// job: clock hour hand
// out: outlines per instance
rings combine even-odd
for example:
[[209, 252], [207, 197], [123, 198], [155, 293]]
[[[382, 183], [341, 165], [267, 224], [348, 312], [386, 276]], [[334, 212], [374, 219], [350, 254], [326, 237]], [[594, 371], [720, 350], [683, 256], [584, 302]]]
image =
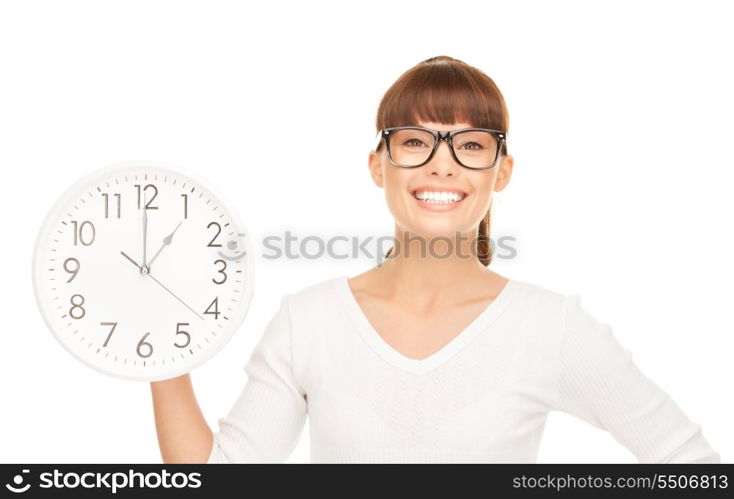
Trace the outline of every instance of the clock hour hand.
[[173, 235], [180, 226], [182, 222], [181, 220], [174, 230], [168, 235], [164, 238], [161, 246], [155, 254], [148, 264], [149, 270], [154, 261], [160, 253], [164, 247], [171, 244]]
[[129, 256], [124, 252], [122, 251], [119, 252], [132, 263], [142, 272], [143, 270], [143, 268]]

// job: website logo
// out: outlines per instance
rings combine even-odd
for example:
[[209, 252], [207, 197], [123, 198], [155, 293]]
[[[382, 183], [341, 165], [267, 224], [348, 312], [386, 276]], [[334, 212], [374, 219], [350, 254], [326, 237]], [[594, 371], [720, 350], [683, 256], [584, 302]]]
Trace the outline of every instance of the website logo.
[[[31, 486], [29, 483], [24, 485], [23, 486], [24, 478], [21, 474], [18, 474], [13, 477], [13, 486], [9, 483], [5, 484], [7, 489], [14, 493], [23, 493], [27, 491]], [[21, 473], [28, 473], [31, 471], [27, 469], [23, 469]]]

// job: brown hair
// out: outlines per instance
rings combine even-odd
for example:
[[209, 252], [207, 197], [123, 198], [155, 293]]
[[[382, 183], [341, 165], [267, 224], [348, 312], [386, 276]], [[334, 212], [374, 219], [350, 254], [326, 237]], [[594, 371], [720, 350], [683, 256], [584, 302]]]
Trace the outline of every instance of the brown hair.
[[[493, 80], [480, 70], [461, 61], [447, 56], [437, 56], [425, 60], [403, 73], [386, 92], [381, 101], [377, 112], [376, 127], [377, 131], [389, 127], [415, 124], [419, 121], [427, 121], [451, 124], [463, 121], [475, 127], [488, 128], [508, 132], [509, 117], [504, 98]], [[488, 266], [492, 259], [489, 231], [492, 203], [488, 212], [479, 224], [477, 250], [478, 259], [484, 266]], [[507, 149], [505, 142], [500, 153], [506, 155]], [[393, 249], [387, 251], [386, 258], [390, 255]]]

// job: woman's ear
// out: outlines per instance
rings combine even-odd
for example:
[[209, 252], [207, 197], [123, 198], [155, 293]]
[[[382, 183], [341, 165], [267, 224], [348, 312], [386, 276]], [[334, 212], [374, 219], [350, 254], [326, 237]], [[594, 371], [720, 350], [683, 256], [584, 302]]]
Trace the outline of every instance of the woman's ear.
[[371, 176], [376, 185], [380, 187], [384, 187], [382, 165], [381, 156], [379, 152], [371, 151], [369, 154], [368, 164], [369, 166]]
[[494, 190], [498, 192], [503, 190], [509, 182], [511, 177], [514, 162], [514, 158], [510, 155], [504, 155], [500, 161], [498, 168], [497, 176], [495, 180], [495, 185]]

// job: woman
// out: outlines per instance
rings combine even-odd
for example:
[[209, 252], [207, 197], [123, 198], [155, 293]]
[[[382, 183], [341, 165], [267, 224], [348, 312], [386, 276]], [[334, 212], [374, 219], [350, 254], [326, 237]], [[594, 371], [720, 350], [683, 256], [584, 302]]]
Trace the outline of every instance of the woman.
[[514, 165], [507, 147], [508, 113], [500, 91], [486, 74], [451, 57], [433, 57], [408, 70], [386, 91], [377, 115], [378, 144], [368, 157], [372, 180], [383, 189], [395, 222], [395, 244], [381, 265], [355, 277], [335, 277], [285, 296], [245, 367], [249, 379], [227, 417], [219, 419], [220, 432], [212, 434], [197, 405], [188, 375], [152, 384], [157, 430], [164, 462], [277, 462], [285, 460], [298, 442], [308, 413], [312, 462], [534, 462], [548, 411], [562, 410], [610, 432], [642, 462], [719, 462], [720, 458], [703, 437], [700, 426], [689, 420], [671, 398], [634, 366], [630, 353], [617, 342], [608, 325], [598, 322], [581, 307], [578, 295], [566, 296], [532, 283], [510, 279], [488, 269], [492, 256], [488, 238], [492, 192], [506, 188]]

